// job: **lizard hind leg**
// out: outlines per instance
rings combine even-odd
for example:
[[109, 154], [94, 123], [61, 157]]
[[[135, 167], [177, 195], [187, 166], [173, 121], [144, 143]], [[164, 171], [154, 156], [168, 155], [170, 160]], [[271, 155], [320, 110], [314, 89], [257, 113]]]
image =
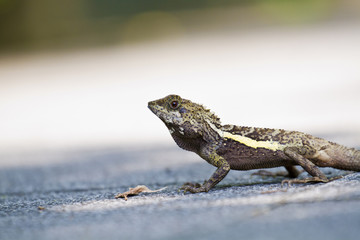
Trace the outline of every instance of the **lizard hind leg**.
[[299, 176], [300, 173], [302, 173], [302, 171], [300, 171], [294, 166], [287, 166], [285, 167], [288, 173], [288, 175], [287, 176], [291, 178], [295, 178]]
[[283, 186], [286, 182], [290, 187], [291, 184], [296, 183], [318, 182], [328, 182], [329, 180], [320, 170], [315, 164], [306, 158], [301, 154], [298, 153], [298, 149], [294, 148], [285, 148], [284, 153], [302, 167], [305, 171], [309, 173], [312, 177], [304, 179], [299, 179], [283, 180], [282, 183]]

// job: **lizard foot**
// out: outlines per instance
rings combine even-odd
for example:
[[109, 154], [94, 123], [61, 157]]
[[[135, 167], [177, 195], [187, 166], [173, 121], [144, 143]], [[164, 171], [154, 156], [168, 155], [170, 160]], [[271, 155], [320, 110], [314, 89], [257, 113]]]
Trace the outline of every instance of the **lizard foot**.
[[184, 184], [183, 184], [181, 188], [180, 187], [179, 191], [183, 190], [185, 194], [187, 192], [193, 193], [206, 192], [207, 192], [206, 188], [202, 185], [198, 183], [194, 183], [188, 182]]
[[302, 179], [287, 179], [282, 181], [281, 186], [284, 186], [286, 184], [289, 186], [291, 186], [291, 184], [298, 184], [310, 182], [316, 183], [317, 182], [321, 182], [325, 183], [342, 178], [344, 177], [342, 176], [336, 176], [329, 179], [324, 179], [317, 177], [313, 177]]
[[[328, 179], [323, 179], [319, 177], [309, 177], [311, 178], [299, 179], [286, 179], [281, 182], [281, 186], [284, 186], [286, 183], [289, 187], [293, 184], [298, 184], [312, 182], [316, 183], [317, 182], [323, 182], [325, 183], [331, 181]], [[333, 180], [332, 178], [331, 180]]]

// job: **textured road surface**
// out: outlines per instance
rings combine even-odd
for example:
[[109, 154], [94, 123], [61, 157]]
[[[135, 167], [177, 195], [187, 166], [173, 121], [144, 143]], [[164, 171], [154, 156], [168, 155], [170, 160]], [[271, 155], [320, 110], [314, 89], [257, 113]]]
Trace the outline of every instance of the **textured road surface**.
[[[290, 188], [282, 187], [280, 183], [283, 177], [268, 177], [252, 176], [253, 171], [242, 172], [233, 171], [214, 189], [209, 192], [194, 195], [181, 193], [176, 190], [186, 181], [202, 181], [210, 176], [215, 169], [193, 154], [180, 150], [176, 146], [140, 149], [114, 149], [66, 151], [53, 151], [12, 155], [1, 155], [1, 162], [22, 162], [27, 164], [2, 166], [0, 170], [0, 240], [25, 239], [29, 240], [50, 239], [220, 239], [232, 238], [243, 239], [358, 239], [360, 232], [360, 174], [326, 168], [322, 170], [329, 176], [344, 175], [345, 177], [326, 184], [314, 184], [298, 185]], [[152, 189], [167, 187], [164, 191], [156, 193], [145, 193], [132, 197], [127, 201], [113, 198], [115, 194], [142, 183]], [[280, 171], [281, 167], [272, 171]], [[301, 177], [308, 176], [304, 172]]]

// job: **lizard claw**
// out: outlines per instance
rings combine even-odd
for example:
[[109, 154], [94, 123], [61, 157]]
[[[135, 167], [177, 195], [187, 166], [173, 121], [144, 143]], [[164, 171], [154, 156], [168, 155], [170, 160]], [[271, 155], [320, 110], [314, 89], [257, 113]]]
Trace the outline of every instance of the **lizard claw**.
[[289, 187], [291, 187], [292, 181], [289, 179], [284, 179], [286, 180], [282, 180], [281, 183], [281, 187], [285, 186], [286, 185]]

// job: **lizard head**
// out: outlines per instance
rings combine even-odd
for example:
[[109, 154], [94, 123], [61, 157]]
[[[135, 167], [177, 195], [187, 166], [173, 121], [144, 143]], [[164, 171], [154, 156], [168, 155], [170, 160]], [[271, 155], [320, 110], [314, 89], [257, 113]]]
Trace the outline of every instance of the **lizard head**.
[[190, 100], [184, 99], [177, 95], [169, 95], [164, 98], [149, 102], [148, 105], [149, 109], [163, 121], [171, 133], [181, 137], [193, 138], [198, 137], [203, 135], [204, 129], [209, 123], [215, 125], [220, 125], [220, 119], [213, 113], [201, 105], [191, 102]]

